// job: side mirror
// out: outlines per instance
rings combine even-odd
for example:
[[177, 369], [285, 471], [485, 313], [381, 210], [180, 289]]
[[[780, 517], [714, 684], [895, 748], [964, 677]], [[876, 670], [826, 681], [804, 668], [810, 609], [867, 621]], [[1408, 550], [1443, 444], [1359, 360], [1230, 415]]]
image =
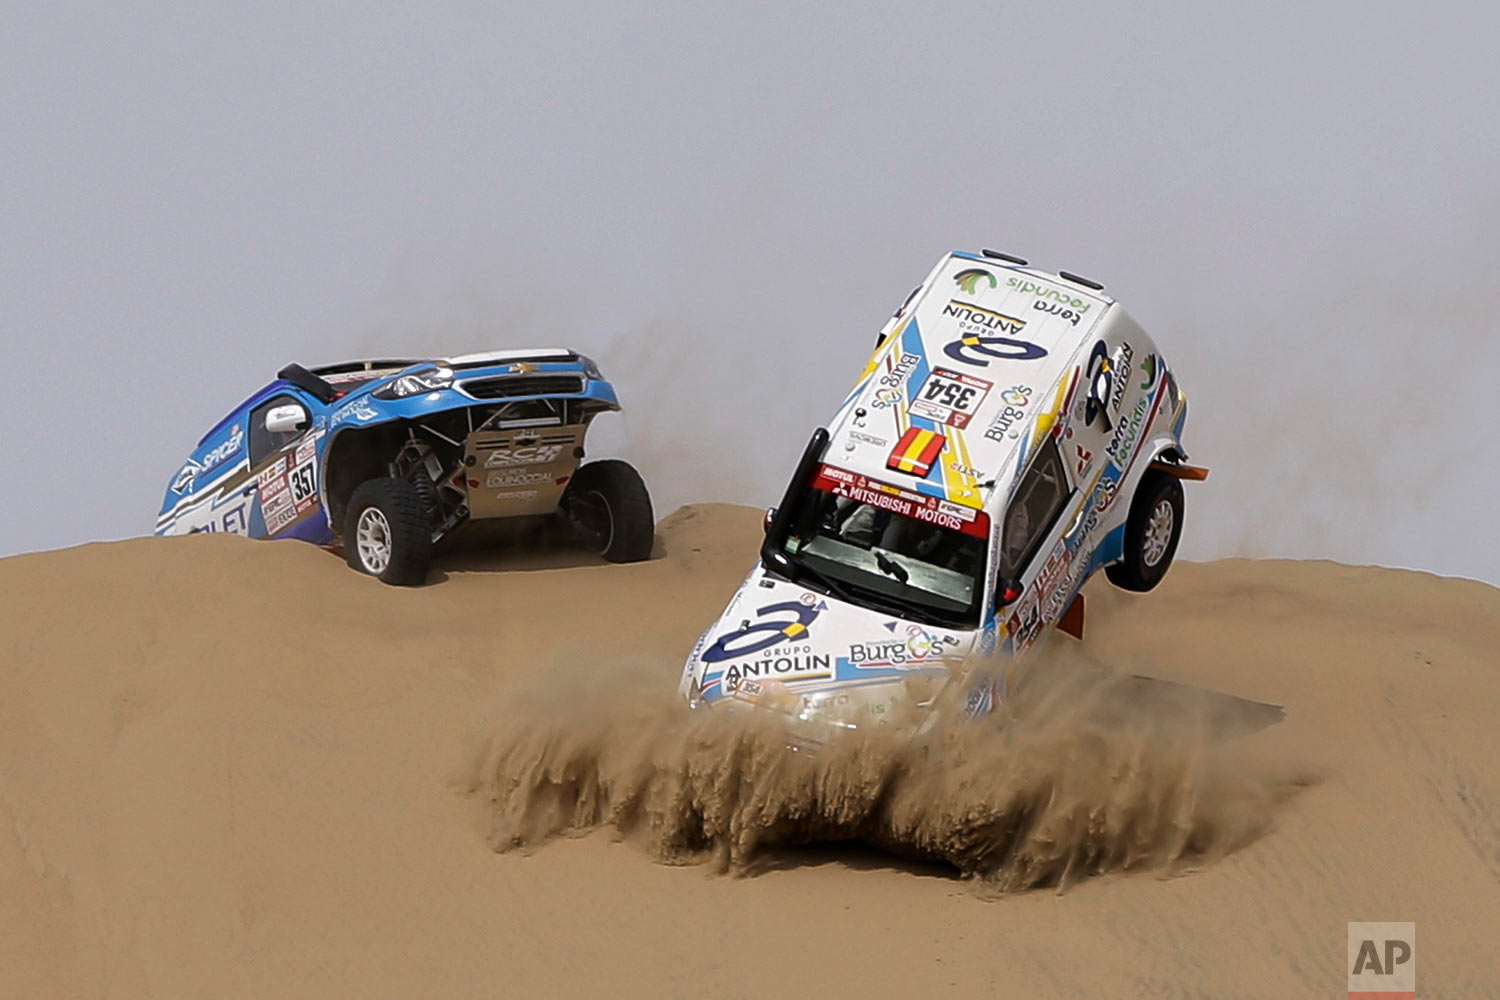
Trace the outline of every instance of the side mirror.
[[777, 512], [777, 508], [773, 506], [766, 509], [763, 521], [763, 531], [768, 534]]
[[267, 413], [265, 419], [265, 429], [272, 434], [305, 430], [308, 425], [308, 415], [303, 406], [296, 404], [287, 404], [271, 408]]
[[1024, 589], [1022, 582], [1017, 579], [1002, 579], [997, 581], [995, 603], [997, 608], [1003, 608], [1014, 603], [1022, 596]]

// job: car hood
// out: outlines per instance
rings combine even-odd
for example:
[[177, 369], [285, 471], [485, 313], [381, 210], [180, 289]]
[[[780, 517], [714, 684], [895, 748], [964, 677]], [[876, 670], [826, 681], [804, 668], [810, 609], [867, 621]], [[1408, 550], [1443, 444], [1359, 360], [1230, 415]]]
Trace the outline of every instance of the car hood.
[[680, 690], [694, 707], [738, 702], [777, 709], [805, 719], [817, 717], [848, 726], [883, 722], [900, 704], [929, 701], [973, 647], [975, 633], [918, 623], [854, 605], [770, 575], [758, 564], [715, 624], [703, 634], [686, 664]]

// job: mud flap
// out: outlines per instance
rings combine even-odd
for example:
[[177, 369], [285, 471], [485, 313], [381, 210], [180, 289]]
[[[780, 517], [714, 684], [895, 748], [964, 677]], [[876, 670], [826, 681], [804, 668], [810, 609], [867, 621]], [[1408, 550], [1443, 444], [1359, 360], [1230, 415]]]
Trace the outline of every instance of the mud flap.
[[1084, 639], [1085, 605], [1084, 596], [1080, 592], [1074, 599], [1057, 623], [1057, 629], [1080, 640]]
[[1153, 461], [1150, 467], [1167, 473], [1185, 481], [1203, 481], [1208, 479], [1210, 472], [1209, 468], [1189, 465], [1182, 463], [1172, 463], [1160, 461]]

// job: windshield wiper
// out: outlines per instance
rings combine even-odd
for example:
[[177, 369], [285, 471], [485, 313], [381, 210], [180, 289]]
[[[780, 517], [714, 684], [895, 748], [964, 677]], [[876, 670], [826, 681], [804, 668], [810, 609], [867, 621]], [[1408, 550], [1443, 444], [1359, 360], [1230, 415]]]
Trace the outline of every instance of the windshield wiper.
[[[952, 624], [950, 619], [937, 610], [924, 604], [863, 586], [836, 584], [828, 576], [799, 560], [794, 564], [826, 586], [829, 591], [849, 603], [868, 608], [883, 611], [901, 618], [949, 627], [959, 627]], [[890, 560], [904, 574], [904, 568]], [[850, 592], [857, 589], [857, 594]]]
[[[948, 628], [967, 628], [960, 614], [951, 614], [930, 606], [862, 586], [838, 582], [800, 558], [795, 558], [782, 551], [785, 564], [798, 574], [812, 579], [828, 593], [849, 604], [883, 611], [898, 617]], [[877, 558], [886, 558], [904, 573], [904, 567], [880, 553], [876, 553]]]
[[858, 599], [840, 584], [836, 584], [833, 580], [801, 559], [794, 559], [788, 556], [788, 563], [801, 573], [810, 577], [820, 585], [828, 592], [851, 604], [859, 604]]
[[901, 584], [906, 584], [909, 579], [909, 575], [905, 567], [894, 559], [877, 550], [873, 550], [874, 559], [879, 569], [888, 575], [898, 580]]

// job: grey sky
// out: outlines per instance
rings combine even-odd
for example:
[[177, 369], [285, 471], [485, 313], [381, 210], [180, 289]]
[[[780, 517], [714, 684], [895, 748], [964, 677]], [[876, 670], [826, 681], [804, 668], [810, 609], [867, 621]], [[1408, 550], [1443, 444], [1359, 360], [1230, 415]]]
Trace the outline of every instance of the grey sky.
[[663, 513], [693, 499], [770, 502], [812, 428], [831, 414], [887, 315], [944, 250], [994, 246], [1098, 278], [1154, 333], [1193, 401], [1187, 443], [1215, 477], [1191, 495], [1185, 556], [1285, 555], [1401, 565], [1500, 581], [1490, 381], [1500, 356], [1490, 285], [1500, 259], [1500, 61], [1492, 56], [1500, 17], [1485, 5], [886, 5], [372, 5], [8, 4], [0, 40], [0, 333], [11, 371], [0, 414], [8, 445], [0, 553], [148, 532], [166, 482], [202, 431], [287, 361], [319, 362], [376, 351], [454, 351], [563, 342], [593, 353], [619, 385], [628, 411], [602, 440], [641, 464]]

